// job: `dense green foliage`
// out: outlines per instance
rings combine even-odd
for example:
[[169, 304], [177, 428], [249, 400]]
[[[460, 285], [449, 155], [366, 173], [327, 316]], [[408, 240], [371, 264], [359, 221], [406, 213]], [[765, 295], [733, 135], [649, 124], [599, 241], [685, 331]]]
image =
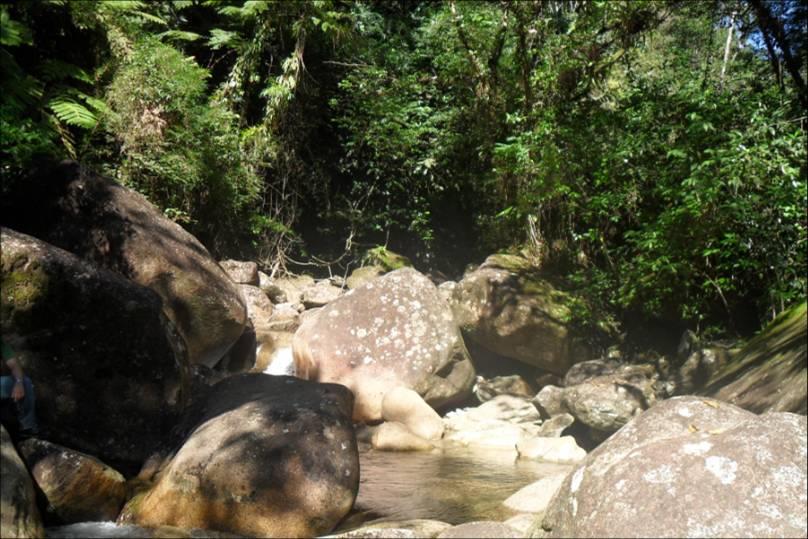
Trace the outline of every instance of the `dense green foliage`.
[[44, 156], [79, 158], [136, 189], [195, 234], [219, 256], [254, 257], [267, 269], [286, 268], [298, 257], [342, 267], [359, 264], [373, 246], [385, 245], [410, 257], [420, 268], [456, 272], [494, 250], [520, 250], [588, 295], [598, 309], [620, 315], [652, 316], [735, 330], [775, 314], [806, 295], [806, 7], [794, 0], [614, 1], [539, 0], [516, 2], [309, 1], [215, 0], [3, 3], [0, 63], [5, 86], [0, 107], [4, 191], [12, 190], [30, 165]]

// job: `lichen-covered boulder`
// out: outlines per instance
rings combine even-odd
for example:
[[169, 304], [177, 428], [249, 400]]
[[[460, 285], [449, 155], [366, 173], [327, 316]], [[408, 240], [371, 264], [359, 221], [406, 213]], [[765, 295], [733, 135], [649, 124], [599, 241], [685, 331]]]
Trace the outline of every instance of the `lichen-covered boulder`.
[[590, 359], [590, 352], [584, 341], [570, 328], [572, 296], [558, 289], [534, 272], [527, 261], [519, 257], [507, 255], [496, 255], [488, 258], [481, 267], [465, 276], [453, 289], [451, 304], [456, 320], [465, 335], [490, 351], [562, 375], [576, 362]]
[[487, 378], [477, 375], [475, 384], [473, 387], [473, 392], [478, 401], [483, 403], [499, 395], [511, 395], [530, 399], [536, 395], [536, 391], [521, 375], [510, 375], [508, 376], [498, 376]]
[[434, 285], [424, 276], [409, 267], [385, 275], [345, 294], [305, 320], [294, 336], [293, 351], [298, 375], [311, 380], [344, 384], [353, 391], [356, 398], [354, 417], [355, 421], [378, 421], [382, 419], [382, 400], [385, 394], [399, 386], [414, 390], [431, 406], [440, 407], [466, 396], [470, 390], [474, 379], [474, 369], [448, 306], [440, 298]]
[[44, 530], [39, 512], [36, 505], [35, 492], [31, 479], [25, 466], [16, 451], [10, 436], [4, 427], [0, 424], [0, 476], [2, 480], [0, 484], [0, 537], [12, 539], [44, 537]]
[[151, 289], [162, 298], [165, 312], [185, 341], [191, 363], [213, 367], [243, 332], [246, 316], [245, 307], [236, 285], [197, 239], [165, 216], [141, 195], [111, 180], [92, 173], [73, 162], [65, 162], [56, 167], [44, 169], [26, 181], [2, 209], [4, 225], [53, 244], [97, 265], [113, 271], [136, 283]]
[[288, 275], [283, 277], [275, 278], [263, 288], [273, 303], [290, 303], [294, 305], [301, 303], [303, 291], [316, 284], [314, 278], [308, 275]]
[[161, 301], [157, 294], [110, 271], [100, 269], [63, 250], [28, 236], [3, 228], [0, 232], [3, 295], [0, 299], [0, 323], [3, 336], [20, 354], [25, 372], [34, 381], [38, 420], [48, 431], [51, 440], [107, 460], [142, 461], [173, 426], [188, 392], [187, 357], [182, 339], [162, 310]]
[[[659, 403], [630, 422], [596, 449], [569, 475], [548, 507], [541, 526], [552, 537], [805, 537], [808, 532], [808, 478], [806, 417], [788, 413], [769, 413], [759, 416], [723, 402], [703, 397], [677, 397]], [[533, 536], [543, 536], [537, 528]]]
[[310, 537], [329, 532], [351, 509], [358, 490], [359, 468], [357, 445], [350, 417], [353, 403], [352, 394], [345, 387], [333, 384], [318, 384], [293, 378], [255, 374], [240, 374], [221, 381], [196, 403], [179, 430], [180, 445], [173, 456], [165, 462], [154, 486], [127, 502], [118, 522], [146, 526], [170, 525], [185, 528], [201, 528], [259, 537]]
[[47, 502], [47, 513], [64, 523], [115, 520], [124, 503], [126, 494], [125, 479], [120, 473], [94, 457], [44, 440], [31, 438], [20, 443], [20, 452], [36, 484]]

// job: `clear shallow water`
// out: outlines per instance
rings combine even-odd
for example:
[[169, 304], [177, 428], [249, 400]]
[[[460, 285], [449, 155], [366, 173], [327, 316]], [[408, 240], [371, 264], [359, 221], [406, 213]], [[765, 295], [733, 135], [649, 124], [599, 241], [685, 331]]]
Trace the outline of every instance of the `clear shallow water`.
[[[360, 452], [361, 479], [358, 496], [353, 511], [339, 528], [351, 528], [366, 520], [379, 519], [392, 520], [433, 519], [455, 524], [476, 520], [503, 520], [511, 514], [500, 505], [504, 500], [519, 489], [548, 475], [569, 471], [571, 466], [516, 460], [516, 452], [497, 450], [473, 450], [457, 447], [429, 452], [381, 452], [366, 450]], [[111, 522], [87, 522], [67, 526], [51, 527], [46, 530], [47, 537], [69, 539], [156, 537], [209, 537], [211, 533], [200, 530], [182, 530], [168, 527], [151, 530], [134, 526], [116, 526]], [[219, 537], [232, 537], [220, 533]]]
[[497, 450], [473, 450], [452, 447], [442, 451], [402, 453], [369, 451], [360, 453], [361, 471], [360, 486], [354, 512], [370, 512], [370, 518], [401, 519], [433, 519], [455, 524], [476, 520], [492, 519], [498, 520], [509, 515], [501, 505], [504, 500], [519, 489], [548, 475], [569, 471], [571, 466], [516, 460], [516, 452]]

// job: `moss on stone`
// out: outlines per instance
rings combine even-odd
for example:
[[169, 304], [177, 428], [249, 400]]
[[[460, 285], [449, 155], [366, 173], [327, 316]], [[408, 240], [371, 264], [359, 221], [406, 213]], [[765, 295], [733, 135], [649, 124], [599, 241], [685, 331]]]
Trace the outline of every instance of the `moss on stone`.
[[382, 267], [387, 271], [393, 271], [405, 267], [412, 267], [412, 262], [406, 257], [390, 250], [383, 246], [378, 246], [366, 252], [364, 263], [368, 265], [378, 265]]
[[0, 305], [2, 313], [2, 320], [6, 323], [11, 322], [12, 318], [18, 319], [30, 315], [33, 309], [48, 296], [49, 277], [41, 266], [35, 263], [24, 265], [4, 260], [2, 266], [2, 277]]

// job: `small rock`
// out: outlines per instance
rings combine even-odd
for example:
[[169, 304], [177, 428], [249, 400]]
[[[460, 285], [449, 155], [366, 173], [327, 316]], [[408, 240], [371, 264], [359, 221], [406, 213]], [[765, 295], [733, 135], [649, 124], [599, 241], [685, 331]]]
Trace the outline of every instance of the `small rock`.
[[437, 537], [439, 539], [451, 539], [476, 538], [482, 539], [497, 538], [516, 538], [521, 537], [518, 531], [501, 522], [491, 521], [478, 521], [461, 524], [448, 529], [440, 533]]
[[524, 487], [512, 495], [503, 502], [503, 505], [509, 509], [524, 513], [540, 513], [544, 512], [550, 501], [561, 486], [567, 474], [563, 473], [553, 475], [543, 478], [538, 481]]
[[314, 286], [306, 288], [302, 293], [301, 300], [307, 309], [321, 307], [337, 299], [343, 292], [341, 288], [333, 285], [329, 280], [324, 280], [319, 282]]
[[425, 519], [402, 520], [404, 521], [394, 520], [381, 520], [367, 522], [357, 529], [326, 537], [335, 538], [369, 539], [378, 537], [383, 538], [394, 537], [435, 538], [442, 532], [452, 527], [452, 525], [441, 521]]
[[223, 260], [218, 263], [233, 281], [238, 284], [244, 284], [248, 285], [259, 286], [260, 282], [257, 264], [254, 262], [247, 262], [232, 260]]
[[523, 458], [547, 462], [566, 463], [575, 463], [583, 460], [586, 456], [586, 451], [580, 447], [572, 436], [565, 436], [558, 438], [541, 438], [537, 437], [523, 440], [517, 444], [517, 450], [519, 458]]
[[543, 437], [549, 437], [556, 438], [560, 437], [564, 430], [571, 426], [575, 420], [571, 414], [566, 413], [562, 413], [551, 418], [545, 421], [538, 432], [538, 436]]
[[518, 531], [521, 537], [528, 537], [527, 533], [534, 524], [537, 517], [537, 515], [530, 513], [521, 513], [504, 521], [504, 524]]
[[617, 371], [621, 365], [619, 361], [614, 360], [594, 359], [595, 360], [586, 361], [575, 364], [568, 370], [564, 377], [563, 386], [568, 387], [580, 384], [595, 377], [613, 373]]
[[433, 449], [433, 445], [427, 440], [418, 436], [410, 431], [406, 426], [398, 422], [385, 422], [374, 430], [371, 440], [372, 448], [383, 451], [421, 451]]
[[499, 395], [510, 395], [530, 399], [536, 394], [535, 390], [520, 375], [512, 375], [510, 376], [500, 376], [487, 379], [481, 376], [477, 377], [473, 391], [478, 400], [482, 403], [490, 400]]
[[551, 385], [548, 385], [543, 387], [532, 401], [533, 404], [543, 418], [551, 418], [556, 415], [563, 414], [568, 412], [563, 400], [564, 392], [563, 388]]
[[64, 523], [72, 523], [86, 521], [106, 521], [115, 519], [124, 503], [126, 494], [125, 479], [121, 474], [96, 458], [86, 454], [39, 439], [28, 439], [20, 444], [20, 450], [36, 484], [44, 495], [47, 501], [48, 511]]
[[419, 394], [409, 388], [398, 387], [385, 394], [382, 403], [382, 416], [384, 421], [399, 422], [405, 425], [413, 434], [427, 440], [439, 440], [444, 434], [444, 424], [438, 413], [424, 401]]
[[360, 287], [366, 283], [384, 274], [385, 270], [380, 266], [365, 266], [360, 268], [355, 269], [346, 280], [346, 285], [348, 289], [355, 289]]

